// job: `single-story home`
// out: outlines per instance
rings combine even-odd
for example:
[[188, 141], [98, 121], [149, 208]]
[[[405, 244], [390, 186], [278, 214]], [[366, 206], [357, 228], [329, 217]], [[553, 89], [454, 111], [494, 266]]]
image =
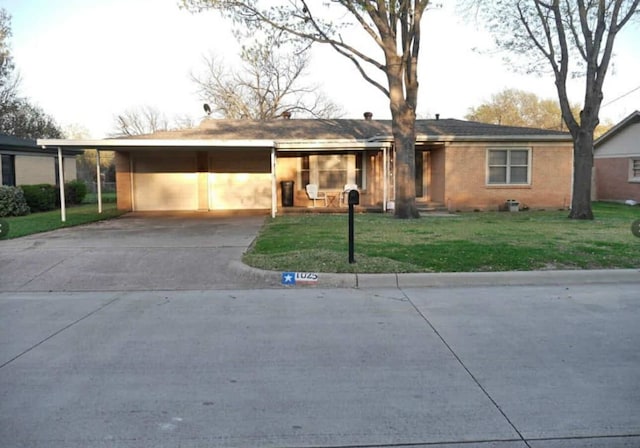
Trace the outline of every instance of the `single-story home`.
[[[10, 186], [23, 185], [44, 184], [59, 185], [59, 160], [57, 150], [45, 149], [36, 144], [36, 140], [18, 138], [0, 133], [0, 160], [1, 184]], [[76, 162], [75, 157], [84, 151], [72, 148], [64, 148], [61, 155], [64, 171], [63, 178], [67, 181], [76, 179]]]
[[[211, 210], [271, 210], [272, 215], [287, 206], [310, 207], [314, 204], [305, 191], [306, 184], [316, 184], [321, 192], [333, 199], [330, 207], [341, 205], [336, 199], [347, 184], [358, 185], [361, 206], [383, 210], [393, 209], [395, 178], [394, 162], [395, 154], [390, 120], [375, 120], [365, 113], [365, 119], [343, 119], [205, 120], [196, 128], [127, 138], [85, 141], [39, 139], [38, 144], [44, 147], [85, 148], [116, 151], [117, 204], [119, 209], [136, 211]], [[418, 120], [415, 155], [417, 197], [419, 204], [437, 204], [450, 210], [494, 210], [504, 207], [506, 201], [512, 199], [532, 208], [567, 208], [571, 202], [573, 142], [569, 134], [555, 131], [495, 125], [438, 117], [430, 120]], [[283, 185], [292, 190], [292, 205], [286, 197], [283, 204]]]
[[594, 197], [598, 200], [612, 200], [617, 201], [632, 200], [640, 202], [640, 111], [635, 111], [596, 140], [594, 144]]

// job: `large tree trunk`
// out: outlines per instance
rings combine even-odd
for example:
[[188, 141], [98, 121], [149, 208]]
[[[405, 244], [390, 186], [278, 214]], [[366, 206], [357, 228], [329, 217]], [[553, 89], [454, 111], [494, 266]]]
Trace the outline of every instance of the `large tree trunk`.
[[573, 185], [573, 194], [569, 218], [574, 219], [579, 219], [590, 220], [594, 218], [591, 206], [591, 186], [593, 163], [593, 130], [580, 129], [574, 137], [574, 162]]
[[402, 219], [415, 218], [421, 217], [416, 206], [415, 175], [415, 114], [413, 110], [406, 106], [401, 108], [399, 113], [393, 114], [392, 121], [395, 150], [395, 216]]

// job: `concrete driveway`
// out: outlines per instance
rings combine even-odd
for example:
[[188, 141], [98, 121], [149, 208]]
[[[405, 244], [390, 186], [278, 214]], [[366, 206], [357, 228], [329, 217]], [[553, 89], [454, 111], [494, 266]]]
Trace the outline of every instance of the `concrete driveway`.
[[13, 240], [0, 241], [0, 291], [90, 291], [226, 289], [249, 286], [250, 280], [237, 267], [242, 254], [254, 240], [264, 220], [265, 216], [244, 216], [226, 217], [205, 213], [184, 213], [171, 215], [129, 214], [117, 219], [39, 234]]

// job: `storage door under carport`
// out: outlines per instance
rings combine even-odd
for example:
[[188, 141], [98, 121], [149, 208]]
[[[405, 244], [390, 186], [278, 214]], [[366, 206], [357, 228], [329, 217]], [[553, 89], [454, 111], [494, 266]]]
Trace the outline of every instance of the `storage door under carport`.
[[179, 152], [175, 151], [154, 151], [147, 153], [141, 152], [133, 155], [132, 159], [133, 165], [133, 183], [134, 211], [167, 211], [198, 210], [198, 179], [196, 159], [196, 153], [192, 151]]

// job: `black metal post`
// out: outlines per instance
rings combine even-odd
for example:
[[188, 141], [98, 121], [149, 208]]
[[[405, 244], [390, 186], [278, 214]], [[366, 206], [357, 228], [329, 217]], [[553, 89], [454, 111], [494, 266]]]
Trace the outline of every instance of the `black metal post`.
[[354, 205], [350, 202], [348, 206], [349, 208], [349, 216], [348, 220], [349, 232], [348, 239], [349, 249], [349, 263], [351, 264], [355, 263], [354, 252]]

